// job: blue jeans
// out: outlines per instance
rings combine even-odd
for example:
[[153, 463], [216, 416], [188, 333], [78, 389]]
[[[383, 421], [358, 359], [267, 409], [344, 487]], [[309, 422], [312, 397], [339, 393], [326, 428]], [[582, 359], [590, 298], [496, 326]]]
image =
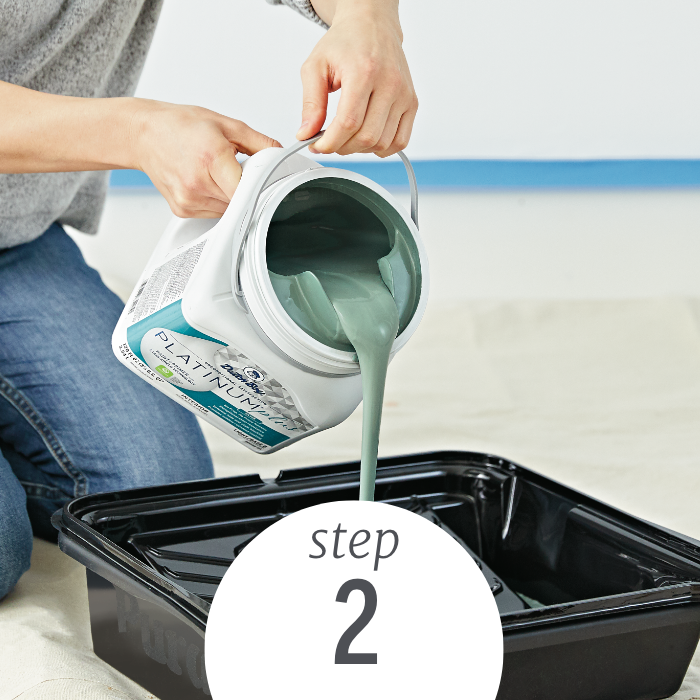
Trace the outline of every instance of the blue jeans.
[[111, 351], [111, 335], [124, 305], [104, 286], [97, 272], [87, 265], [73, 240], [55, 223], [38, 240], [0, 251], [0, 599], [12, 589], [29, 564], [33, 535], [55, 540], [49, 517], [68, 500], [86, 494], [214, 476], [210, 454], [194, 416], [121, 365]]

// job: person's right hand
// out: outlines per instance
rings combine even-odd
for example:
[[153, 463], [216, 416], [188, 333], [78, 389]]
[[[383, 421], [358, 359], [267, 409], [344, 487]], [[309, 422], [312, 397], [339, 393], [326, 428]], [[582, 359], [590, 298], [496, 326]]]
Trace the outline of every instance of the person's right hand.
[[278, 142], [252, 129], [242, 122], [200, 107], [178, 105], [148, 100], [133, 100], [138, 105], [131, 120], [130, 137], [134, 162], [133, 166], [145, 172], [168, 202], [173, 213], [182, 218], [218, 218], [222, 216], [241, 178], [242, 169], [236, 158], [237, 153], [250, 155], [269, 147], [281, 147]]

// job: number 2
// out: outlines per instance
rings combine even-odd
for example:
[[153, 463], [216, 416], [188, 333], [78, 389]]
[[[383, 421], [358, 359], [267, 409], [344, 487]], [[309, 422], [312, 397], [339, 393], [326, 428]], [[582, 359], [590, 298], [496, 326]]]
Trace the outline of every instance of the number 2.
[[348, 628], [341, 637], [337, 645], [335, 656], [335, 664], [377, 664], [377, 653], [349, 653], [350, 645], [361, 631], [365, 628], [375, 614], [377, 606], [377, 591], [369, 581], [361, 579], [353, 579], [344, 583], [337, 593], [336, 602], [346, 603], [351, 592], [357, 589], [364, 594], [365, 606], [359, 617]]

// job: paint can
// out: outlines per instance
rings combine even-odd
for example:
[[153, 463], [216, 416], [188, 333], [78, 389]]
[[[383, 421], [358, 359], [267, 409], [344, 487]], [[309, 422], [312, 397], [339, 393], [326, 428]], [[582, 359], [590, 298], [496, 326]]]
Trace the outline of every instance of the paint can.
[[[288, 313], [272, 285], [267, 262], [267, 236], [284, 207], [292, 214], [304, 211], [308, 225], [324, 226], [324, 216], [338, 215], [337, 198], [329, 206], [326, 195], [330, 190], [343, 198], [343, 215], [348, 216], [354, 209], [384, 225], [390, 241], [397, 230], [408, 246], [407, 261], [412, 270], [412, 295], [404, 305], [404, 320], [391, 350], [392, 358], [415, 332], [426, 307], [428, 288], [428, 261], [417, 227], [417, 188], [413, 169], [403, 153], [399, 153], [407, 169], [411, 191], [410, 215], [381, 185], [355, 172], [321, 165], [297, 152], [321, 136], [284, 148], [267, 148], [244, 161], [242, 179], [224, 215], [218, 220], [172, 218], [125, 307], [113, 335], [113, 349], [118, 359], [134, 372], [191, 411], [257, 453], [267, 454], [342, 422], [352, 413], [363, 397], [359, 365], [355, 353], [320, 343]], [[391, 285], [391, 271], [382, 277]]]

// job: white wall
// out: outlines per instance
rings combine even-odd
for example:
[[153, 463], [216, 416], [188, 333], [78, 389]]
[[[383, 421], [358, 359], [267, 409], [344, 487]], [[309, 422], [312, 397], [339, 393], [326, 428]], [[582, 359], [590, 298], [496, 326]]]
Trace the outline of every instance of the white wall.
[[[400, 0], [406, 48], [422, 106], [409, 152], [413, 158], [620, 158], [657, 157], [700, 158], [700, 2], [693, 0], [496, 0]], [[298, 69], [323, 30], [284, 8], [271, 6], [260, 0], [167, 0], [138, 94], [176, 102], [200, 104], [236, 117], [289, 144], [299, 124], [301, 93]]]

